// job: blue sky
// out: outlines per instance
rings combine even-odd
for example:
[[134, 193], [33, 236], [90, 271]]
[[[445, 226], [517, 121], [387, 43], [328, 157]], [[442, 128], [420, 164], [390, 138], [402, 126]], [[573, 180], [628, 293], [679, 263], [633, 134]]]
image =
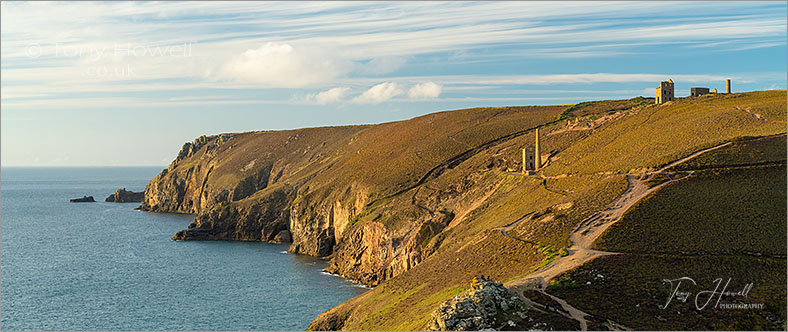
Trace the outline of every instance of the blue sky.
[[652, 96], [659, 80], [674, 79], [677, 96], [686, 96], [694, 85], [724, 90], [724, 79], [731, 78], [734, 92], [786, 88], [786, 2], [573, 2], [156, 2], [2, 3], [0, 38], [0, 163], [4, 166], [167, 165], [183, 143], [204, 134], [394, 121], [442, 110], [487, 106], [567, 104], [582, 101]]

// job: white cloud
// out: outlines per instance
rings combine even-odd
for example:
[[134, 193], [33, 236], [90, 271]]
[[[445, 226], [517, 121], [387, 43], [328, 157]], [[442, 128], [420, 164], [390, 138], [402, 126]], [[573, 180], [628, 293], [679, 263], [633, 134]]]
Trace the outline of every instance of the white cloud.
[[384, 82], [376, 85], [366, 91], [359, 96], [353, 99], [353, 102], [363, 104], [377, 104], [388, 100], [394, 97], [403, 93], [396, 82]]
[[405, 58], [401, 57], [393, 56], [383, 56], [374, 58], [368, 62], [357, 65], [356, 71], [362, 74], [377, 75], [381, 75], [390, 73], [398, 69], [406, 63]]
[[342, 101], [347, 94], [350, 90], [350, 88], [344, 87], [336, 87], [331, 89], [314, 94], [307, 95], [305, 99], [309, 103], [321, 104], [321, 105], [339, 102]]
[[411, 99], [437, 98], [442, 92], [443, 86], [432, 82], [426, 82], [424, 83], [417, 84], [410, 88], [408, 95]]
[[351, 67], [350, 62], [328, 55], [329, 52], [319, 52], [297, 47], [284, 43], [269, 42], [256, 49], [251, 49], [225, 63], [208, 76], [214, 79], [259, 84], [263, 87], [272, 87], [295, 88], [323, 84], [347, 73]]

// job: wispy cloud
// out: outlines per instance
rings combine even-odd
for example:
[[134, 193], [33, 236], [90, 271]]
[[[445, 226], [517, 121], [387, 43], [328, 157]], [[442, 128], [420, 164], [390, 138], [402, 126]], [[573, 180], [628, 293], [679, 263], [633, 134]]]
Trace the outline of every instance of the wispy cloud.
[[[537, 85], [643, 82], [659, 80], [667, 75], [690, 82], [716, 80], [728, 75], [695, 75], [660, 65], [664, 72], [623, 70], [619, 73], [611, 67], [574, 69], [552, 68], [551, 73], [543, 74], [544, 68], [528, 62], [566, 59], [567, 63], [629, 57], [629, 62], [651, 63], [663, 53], [702, 52], [713, 54], [784, 47], [786, 32], [784, 3], [694, 2], [352, 2], [183, 2], [113, 2], [109, 3], [75, 2], [18, 3], [2, 2], [2, 68], [3, 98], [66, 98], [74, 93], [107, 95], [134, 92], [173, 92], [191, 89], [222, 90], [227, 99], [251, 89], [296, 89], [286, 94], [309, 95], [313, 104], [341, 103], [351, 91], [361, 91], [381, 82], [400, 85], [386, 94], [359, 96], [353, 102], [389, 100], [407, 92], [408, 100], [441, 97], [446, 91], [480, 93], [490, 89], [472, 90], [470, 86]], [[415, 85], [441, 81], [441, 89]], [[329, 92], [339, 85], [349, 89]], [[498, 69], [506, 64], [506, 73]]]
[[[734, 80], [736, 89], [785, 88], [786, 3], [782, 2], [645, 2], [535, 1], [371, 2], [0, 2], [0, 98], [3, 165], [134, 164], [147, 160], [165, 164], [185, 141], [209, 133], [383, 122], [407, 118], [442, 109], [497, 105], [550, 104], [651, 95], [656, 82], [672, 77], [681, 91], [691, 86], [721, 87], [726, 77]], [[125, 150], [114, 144], [83, 144], [87, 141], [121, 130], [141, 134], [146, 149]]]
[[365, 75], [381, 75], [393, 72], [400, 68], [406, 61], [404, 57], [388, 56], [383, 56], [381, 57], [377, 57], [365, 63], [359, 63], [356, 67], [356, 71]]

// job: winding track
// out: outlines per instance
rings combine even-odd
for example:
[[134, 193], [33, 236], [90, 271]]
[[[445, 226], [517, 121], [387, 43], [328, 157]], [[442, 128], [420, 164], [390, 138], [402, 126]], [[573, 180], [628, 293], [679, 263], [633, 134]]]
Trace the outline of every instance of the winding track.
[[[572, 244], [567, 250], [569, 254], [558, 258], [544, 267], [524, 277], [508, 282], [505, 286], [515, 291], [521, 298], [525, 298], [523, 290], [537, 290], [550, 297], [561, 305], [565, 312], [563, 315], [578, 321], [582, 331], [588, 330], [588, 323], [586, 318], [588, 314], [570, 305], [565, 301], [545, 292], [550, 280], [565, 272], [576, 268], [598, 257], [619, 254], [591, 249], [592, 244], [613, 224], [619, 221], [630, 208], [640, 201], [661, 188], [691, 176], [693, 172], [691, 171], [685, 176], [665, 182], [651, 188], [647, 187], [644, 182], [652, 178], [657, 174], [663, 173], [670, 168], [694, 158], [702, 154], [732, 144], [728, 142], [696, 152], [664, 166], [656, 171], [639, 174], [627, 174], [628, 189], [606, 209], [595, 213], [581, 221], [569, 237]], [[501, 231], [506, 236], [512, 238], [507, 232], [521, 222], [528, 218], [533, 214], [528, 214], [508, 226], [495, 229]], [[624, 326], [608, 320], [607, 324], [610, 329], [629, 329]]]

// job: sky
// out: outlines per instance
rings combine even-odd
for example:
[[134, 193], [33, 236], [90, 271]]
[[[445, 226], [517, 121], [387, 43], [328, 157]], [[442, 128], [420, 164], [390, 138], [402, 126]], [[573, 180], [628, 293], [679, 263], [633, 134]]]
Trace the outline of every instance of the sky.
[[659, 81], [673, 79], [677, 96], [687, 96], [691, 87], [709, 87], [724, 91], [725, 79], [731, 79], [734, 92], [786, 88], [786, 2], [644, 2], [405, 2], [2, 2], [0, 14], [0, 166], [133, 166], [170, 164], [183, 144], [199, 136], [233, 132], [374, 123], [402, 120], [437, 111], [483, 106], [540, 105], [570, 104], [582, 101], [652, 97]]

